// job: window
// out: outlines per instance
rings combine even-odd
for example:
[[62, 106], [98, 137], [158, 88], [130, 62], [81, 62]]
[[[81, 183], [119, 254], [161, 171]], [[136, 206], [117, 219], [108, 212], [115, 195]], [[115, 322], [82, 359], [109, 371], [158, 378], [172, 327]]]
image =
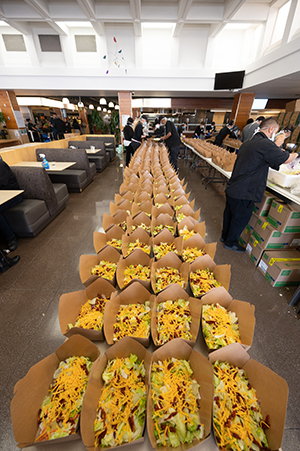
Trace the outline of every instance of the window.
[[281, 40], [283, 36], [291, 4], [291, 0], [290, 0], [286, 3], [279, 9], [275, 25], [273, 32], [272, 40], [271, 44], [273, 44]]

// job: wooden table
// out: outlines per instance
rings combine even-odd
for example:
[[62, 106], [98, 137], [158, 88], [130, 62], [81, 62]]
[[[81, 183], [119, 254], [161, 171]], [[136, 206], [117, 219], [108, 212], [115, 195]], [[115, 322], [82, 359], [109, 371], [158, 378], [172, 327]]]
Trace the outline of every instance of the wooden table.
[[0, 190], [0, 205], [1, 205], [13, 198], [20, 194], [24, 192], [24, 190]]
[[[49, 162], [49, 169], [45, 169], [48, 171], [62, 171], [76, 164], [76, 162]], [[32, 161], [22, 161], [17, 163], [12, 165], [12, 166], [23, 167], [42, 167], [42, 162]]]
[[101, 151], [101, 149], [93, 149], [87, 148], [89, 149], [85, 149], [87, 154], [95, 154]]

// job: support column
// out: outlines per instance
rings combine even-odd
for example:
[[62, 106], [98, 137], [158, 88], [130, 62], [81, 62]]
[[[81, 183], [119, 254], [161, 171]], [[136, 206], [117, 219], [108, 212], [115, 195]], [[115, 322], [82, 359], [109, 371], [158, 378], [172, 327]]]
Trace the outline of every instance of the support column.
[[4, 116], [6, 124], [10, 139], [20, 139], [20, 144], [29, 142], [27, 131], [14, 91], [0, 91], [0, 108]]
[[90, 134], [90, 132], [88, 120], [86, 112], [86, 108], [82, 108], [78, 107], [79, 116], [82, 121], [86, 124], [85, 134]]
[[119, 105], [119, 110], [120, 126], [121, 130], [123, 129], [127, 122], [127, 120], [128, 116], [132, 118], [132, 110], [131, 101], [132, 97], [131, 92], [120, 92], [118, 93]]
[[242, 130], [250, 116], [253, 102], [255, 98], [255, 93], [241, 93], [235, 95], [231, 114], [230, 119], [234, 120], [235, 124]]

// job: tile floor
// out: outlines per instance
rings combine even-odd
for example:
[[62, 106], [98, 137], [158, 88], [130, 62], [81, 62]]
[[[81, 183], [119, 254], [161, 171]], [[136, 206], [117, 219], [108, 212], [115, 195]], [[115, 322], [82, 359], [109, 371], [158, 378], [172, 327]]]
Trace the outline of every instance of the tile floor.
[[[61, 294], [83, 289], [78, 272], [80, 254], [93, 254], [93, 230], [102, 231], [101, 217], [104, 212], [109, 212], [109, 205], [122, 182], [121, 158], [117, 157], [102, 174], [97, 174], [96, 180], [80, 194], [70, 194], [70, 199], [65, 210], [34, 239], [21, 239], [17, 252], [21, 257], [19, 264], [0, 276], [0, 301], [1, 305], [0, 328], [1, 333], [0, 350], [0, 413], [0, 450], [10, 451], [17, 449], [14, 438], [10, 418], [10, 403], [15, 383], [26, 374], [30, 367], [53, 352], [64, 342], [58, 322], [58, 305]], [[299, 384], [300, 362], [299, 356], [300, 332], [299, 317], [288, 304], [295, 290], [284, 288], [272, 288], [262, 275], [254, 266], [248, 256], [225, 250], [219, 241], [224, 205], [224, 187], [220, 184], [209, 185], [206, 190], [202, 184], [200, 169], [190, 173], [188, 161], [179, 160], [180, 178], [184, 177], [188, 183], [187, 191], [191, 191], [190, 199], [196, 198], [195, 209], [201, 208], [201, 220], [205, 220], [207, 233], [206, 242], [218, 242], [215, 260], [217, 264], [229, 263], [233, 266], [229, 293], [236, 299], [247, 301], [255, 305], [256, 327], [253, 344], [249, 352], [250, 356], [285, 378], [289, 386], [289, 397], [284, 435], [282, 445], [282, 451], [296, 451], [300, 449], [300, 417], [299, 413], [300, 399]], [[47, 450], [81, 451], [85, 449], [81, 441], [57, 445], [48, 445]], [[151, 445], [146, 435], [144, 443], [135, 447], [137, 451], [151, 450]], [[216, 450], [213, 440], [209, 439], [201, 448], [205, 451]], [[195, 349], [205, 352], [200, 337]], [[107, 349], [106, 343], [99, 343], [101, 354]]]

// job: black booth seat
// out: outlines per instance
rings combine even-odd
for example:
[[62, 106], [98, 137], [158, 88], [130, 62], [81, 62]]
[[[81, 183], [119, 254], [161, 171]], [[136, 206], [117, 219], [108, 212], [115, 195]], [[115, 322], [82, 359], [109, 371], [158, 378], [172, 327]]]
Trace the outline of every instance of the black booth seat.
[[4, 215], [12, 229], [18, 236], [35, 236], [63, 210], [69, 198], [68, 190], [65, 184], [52, 184], [48, 174], [44, 168], [28, 167], [16, 167], [12, 166], [11, 168], [18, 182], [20, 189], [25, 190], [22, 194], [23, 202], [12, 207], [5, 211]]
[[64, 183], [67, 185], [68, 191], [77, 192], [81, 192], [88, 184], [92, 182], [96, 174], [96, 169], [95, 164], [89, 162], [85, 149], [47, 148], [37, 148], [36, 151], [37, 161], [42, 161], [40, 154], [44, 154], [48, 161], [65, 162], [75, 162], [75, 165], [71, 166], [70, 168], [63, 171], [52, 171], [48, 173], [53, 183]]

